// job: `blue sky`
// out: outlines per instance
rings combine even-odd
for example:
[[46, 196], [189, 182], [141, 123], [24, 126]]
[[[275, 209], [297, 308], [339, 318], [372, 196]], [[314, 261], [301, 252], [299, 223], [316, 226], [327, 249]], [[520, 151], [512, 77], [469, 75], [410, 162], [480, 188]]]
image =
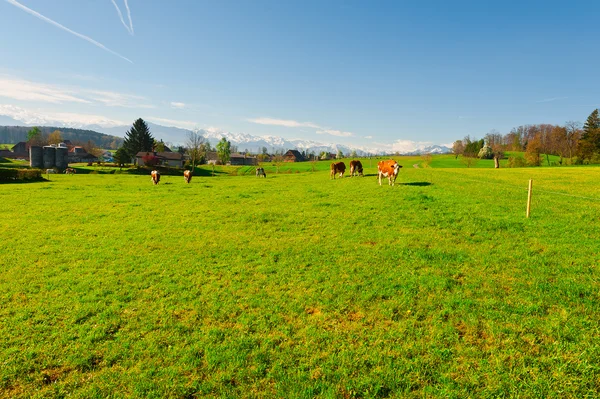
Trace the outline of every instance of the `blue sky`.
[[337, 1], [178, 1], [168, 2], [132, 0], [0, 0], [0, 113], [18, 119], [62, 121], [67, 124], [99, 123], [107, 126], [132, 123], [138, 117], [164, 125], [266, 135], [396, 149], [424, 143], [447, 144], [468, 135], [480, 138], [494, 128], [504, 134], [517, 125], [532, 123], [561, 124], [569, 120], [583, 121], [600, 104], [599, 61], [598, 49], [600, 2], [574, 1], [568, 2], [538, 1], [469, 2]]

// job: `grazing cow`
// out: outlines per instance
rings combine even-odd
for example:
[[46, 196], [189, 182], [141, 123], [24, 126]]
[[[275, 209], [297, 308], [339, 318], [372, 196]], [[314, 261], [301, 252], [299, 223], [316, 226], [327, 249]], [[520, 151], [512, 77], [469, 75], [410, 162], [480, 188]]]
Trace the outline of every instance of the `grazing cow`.
[[48, 174], [55, 174], [56, 172], [56, 170], [54, 169], [47, 169], [46, 172]]
[[386, 161], [382, 161], [378, 162], [378, 179], [380, 187], [382, 183], [382, 176], [387, 177], [389, 181], [389, 185], [394, 186], [394, 184], [400, 168], [403, 167], [393, 160], [388, 160]]
[[188, 170], [185, 170], [183, 176], [184, 174], [184, 178], [185, 182], [189, 184], [192, 178], [192, 171]]
[[363, 173], [363, 168], [362, 163], [358, 160], [352, 160], [350, 163], [350, 176], [353, 177], [355, 172], [358, 176], [364, 176]]
[[66, 174], [75, 174], [76, 172], [77, 171], [73, 168], [66, 168], [64, 172]]
[[160, 179], [160, 175], [159, 171], [155, 170], [154, 169], [151, 173], [151, 179], [154, 185], [160, 184], [159, 183]]
[[266, 174], [264, 170], [264, 168], [260, 167], [256, 169], [256, 176], [258, 177], [262, 176], [266, 178]]
[[346, 168], [346, 165], [342, 162], [338, 162], [336, 163], [332, 163], [330, 167], [331, 171], [331, 176], [329, 177], [335, 179], [335, 175], [339, 173], [340, 177], [341, 178], [342, 178]]

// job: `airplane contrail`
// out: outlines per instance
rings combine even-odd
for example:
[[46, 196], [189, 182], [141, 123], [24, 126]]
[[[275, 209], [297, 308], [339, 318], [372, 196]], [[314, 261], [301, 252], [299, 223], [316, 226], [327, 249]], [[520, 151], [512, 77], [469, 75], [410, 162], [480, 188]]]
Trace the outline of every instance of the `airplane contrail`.
[[132, 35], [134, 34], [131, 17], [130, 10], [128, 6], [127, 1], [125, 0], [125, 5], [128, 13], [129, 23], [129, 27], [124, 20], [123, 15], [119, 7], [115, 1], [116, 0], [111, 0], [112, 3], [116, 9], [118, 13], [120, 19], [123, 25], [130, 34]]
[[128, 25], [125, 22], [123, 18], [123, 16], [120, 9], [114, 0], [111, 0], [111, 1], [118, 13], [120, 19], [122, 23], [128, 32], [131, 34], [131, 32]]
[[127, 10], [128, 17], [130, 26], [130, 32], [133, 36], [134, 33], [134, 29], [133, 28], [131, 14], [130, 9], [128, 5], [128, 1], [126, 0], [124, 0], [125, 6]]
[[112, 50], [108, 48], [102, 44], [89, 37], [74, 31], [49, 18], [48, 18], [37, 12], [21, 4], [15, 0], [5, 0], [9, 3], [38, 18], [72, 34], [102, 49], [127, 61], [133, 64], [133, 61]]

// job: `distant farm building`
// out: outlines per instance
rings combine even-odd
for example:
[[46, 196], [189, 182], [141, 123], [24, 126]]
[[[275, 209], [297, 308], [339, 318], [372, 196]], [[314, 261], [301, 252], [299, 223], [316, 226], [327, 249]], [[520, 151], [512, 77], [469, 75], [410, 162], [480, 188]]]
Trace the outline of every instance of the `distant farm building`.
[[228, 162], [232, 165], [256, 165], [258, 164], [257, 159], [256, 157], [249, 156], [246, 154], [244, 154], [235, 153], [230, 155], [230, 162]]
[[90, 154], [81, 146], [74, 146], [69, 149], [68, 155], [69, 163], [88, 162], [97, 162], [98, 158], [92, 154]]
[[20, 142], [13, 146], [12, 151], [12, 155], [8, 156], [7, 157], [7, 158], [20, 159], [29, 159], [29, 144], [25, 142]]
[[9, 150], [4, 149], [0, 149], [0, 158], [12, 158], [13, 152]]
[[295, 150], [290, 150], [284, 154], [284, 161], [287, 162], [301, 162], [305, 161], [305, 158], [299, 151]]
[[220, 163], [219, 158], [217, 152], [210, 151], [206, 153], [206, 160], [207, 164], [210, 164], [215, 165]]
[[179, 168], [184, 168], [185, 156], [178, 152], [161, 152], [143, 151], [137, 153], [136, 156], [135, 163], [141, 166], [145, 164], [144, 158], [146, 157], [152, 156], [156, 157], [159, 165], [174, 167]]

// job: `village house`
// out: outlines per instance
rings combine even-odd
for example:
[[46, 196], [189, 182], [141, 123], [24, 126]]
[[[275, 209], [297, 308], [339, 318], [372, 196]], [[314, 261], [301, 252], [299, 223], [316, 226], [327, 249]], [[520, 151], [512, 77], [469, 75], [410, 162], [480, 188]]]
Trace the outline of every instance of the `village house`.
[[29, 159], [29, 149], [30, 145], [27, 143], [22, 141], [14, 145], [12, 149], [12, 155], [10, 155], [10, 158], [17, 159], [17, 158], [24, 159]]
[[9, 150], [5, 149], [0, 149], [0, 158], [12, 158], [13, 154], [13, 152]]
[[257, 158], [244, 154], [235, 153], [230, 155], [230, 160], [229, 164], [232, 165], [257, 165]]
[[97, 162], [98, 158], [92, 154], [90, 154], [81, 146], [74, 146], [69, 149], [68, 156], [69, 163], [90, 162]]
[[214, 165], [219, 164], [219, 158], [217, 152], [211, 151], [210, 151], [206, 153], [206, 163]]
[[299, 151], [295, 150], [290, 150], [284, 154], [284, 162], [301, 162], [305, 161], [305, 158]]
[[184, 166], [185, 158], [184, 154], [177, 152], [163, 152], [143, 151], [137, 153], [135, 159], [135, 164], [142, 166], [145, 164], [143, 158], [151, 155], [155, 156], [158, 160], [158, 164], [160, 165], [179, 168], [183, 168]]

